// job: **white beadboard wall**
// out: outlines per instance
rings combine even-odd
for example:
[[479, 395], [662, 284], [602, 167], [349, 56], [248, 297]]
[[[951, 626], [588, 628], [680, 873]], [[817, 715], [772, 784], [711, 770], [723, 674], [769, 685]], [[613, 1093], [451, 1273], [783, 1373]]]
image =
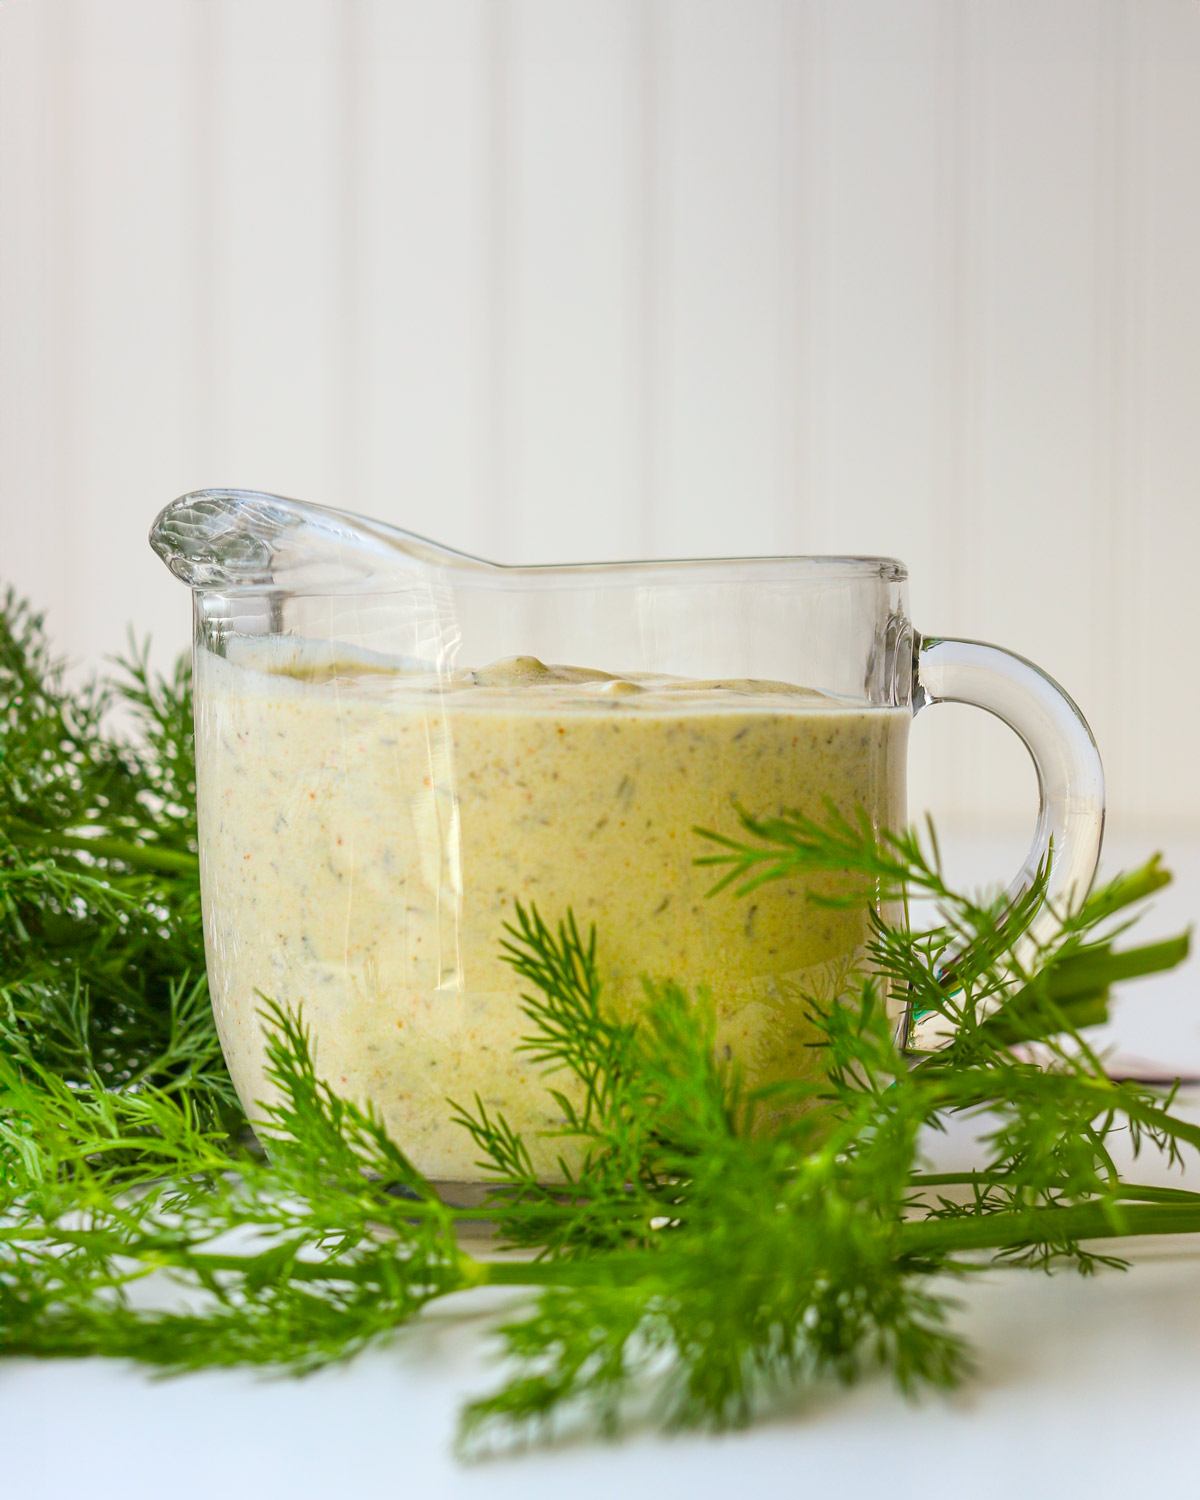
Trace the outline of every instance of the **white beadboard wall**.
[[[187, 640], [187, 599], [145, 547], [145, 528], [162, 502], [204, 484], [255, 486], [361, 510], [504, 560], [805, 551], [891, 552], [909, 561], [918, 627], [996, 640], [1036, 659], [1069, 686], [1096, 728], [1119, 825], [1200, 828], [1200, 702], [1195, 655], [1200, 634], [1200, 8], [1194, 0], [8, 0], [0, 6], [0, 573], [47, 608], [58, 640], [85, 664], [121, 646], [128, 620], [172, 652]], [[963, 709], [923, 715], [914, 734], [914, 802], [959, 825], [1031, 824], [1032, 777], [1006, 731]]]

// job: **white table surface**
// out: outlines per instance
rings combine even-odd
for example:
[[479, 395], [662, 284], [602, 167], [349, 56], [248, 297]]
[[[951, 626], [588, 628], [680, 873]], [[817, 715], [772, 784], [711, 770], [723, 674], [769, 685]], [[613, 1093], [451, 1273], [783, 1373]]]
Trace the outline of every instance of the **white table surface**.
[[[962, 1392], [909, 1405], [879, 1379], [851, 1392], [821, 1392], [752, 1430], [719, 1437], [635, 1434], [611, 1444], [588, 1441], [463, 1466], [450, 1453], [455, 1414], [461, 1399], [489, 1388], [487, 1317], [495, 1292], [452, 1299], [400, 1334], [393, 1346], [303, 1380], [222, 1371], [168, 1381], [107, 1361], [0, 1361], [0, 1495], [30, 1500], [240, 1497], [445, 1496], [610, 1496], [811, 1493], [957, 1500], [1058, 1497], [1200, 1492], [1200, 1253], [1191, 1242], [1139, 1246], [1132, 1270], [1084, 1279], [1072, 1273], [989, 1272], [963, 1290], [960, 1327], [977, 1349], [978, 1375]], [[1200, 1074], [1200, 1005], [1194, 967], [1132, 987], [1108, 1037], [1122, 1052]], [[1171, 843], [1179, 880], [1146, 928], [1147, 936], [1183, 925], [1200, 909], [1200, 849]], [[1011, 845], [997, 840], [955, 850], [957, 867], [983, 876], [1014, 865]], [[1111, 850], [1111, 867], [1149, 851], [1142, 841]], [[969, 1148], [952, 1140], [946, 1149], [953, 1158]]]

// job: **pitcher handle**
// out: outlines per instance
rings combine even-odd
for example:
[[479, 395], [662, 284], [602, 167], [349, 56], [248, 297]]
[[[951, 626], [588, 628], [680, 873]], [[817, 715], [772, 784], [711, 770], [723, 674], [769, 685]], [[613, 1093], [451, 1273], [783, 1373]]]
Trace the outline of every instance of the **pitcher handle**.
[[[1053, 925], [1056, 912], [1080, 903], [1095, 877], [1099, 860], [1105, 810], [1103, 769], [1095, 740], [1080, 709], [1060, 685], [1026, 658], [989, 644], [961, 639], [925, 637], [918, 639], [914, 670], [913, 713], [933, 704], [949, 701], [973, 705], [994, 714], [1018, 734], [1031, 755], [1038, 782], [1039, 810], [1032, 846], [1021, 870], [1007, 889], [1007, 900], [1014, 906], [1027, 894], [1041, 868], [1047, 871], [1046, 901], [1028, 929], [1035, 936]], [[925, 1052], [945, 1044], [951, 1034], [945, 1017], [933, 1011], [909, 1016], [906, 1043], [909, 1050]]]

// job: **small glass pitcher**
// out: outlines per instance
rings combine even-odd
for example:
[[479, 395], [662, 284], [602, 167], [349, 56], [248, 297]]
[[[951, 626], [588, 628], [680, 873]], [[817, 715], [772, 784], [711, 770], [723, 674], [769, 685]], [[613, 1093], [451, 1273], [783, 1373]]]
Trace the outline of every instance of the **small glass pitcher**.
[[[552, 1181], [571, 1152], [548, 1084], [523, 1050], [522, 982], [502, 954], [508, 926], [534, 907], [552, 927], [572, 912], [584, 934], [594, 923], [605, 996], [618, 1013], [636, 1014], [644, 979], [673, 978], [713, 1011], [717, 1047], [755, 1083], [815, 1073], [808, 997], [834, 994], [863, 953], [867, 915], [807, 900], [845, 887], [837, 872], [711, 897], [697, 827], [737, 837], [739, 806], [759, 815], [865, 811], [876, 827], [904, 826], [906, 734], [913, 714], [938, 701], [970, 702], [1004, 719], [1026, 743], [1037, 771], [1040, 805], [1033, 847], [1011, 890], [1015, 899], [1046, 864], [1051, 904], [1078, 899], [1096, 872], [1103, 822], [1103, 773], [1091, 731], [1067, 693], [1027, 660], [987, 644], [916, 635], [907, 617], [905, 566], [885, 557], [794, 557], [521, 567], [490, 564], [375, 521], [254, 491], [206, 490], [177, 499], [153, 523], [151, 546], [194, 593], [198, 809], [205, 941], [213, 1006], [231, 1074], [251, 1119], [271, 1094], [265, 1070], [262, 998], [301, 1011], [312, 1035], [318, 1072], [339, 1091], [372, 1103], [415, 1165], [438, 1182], [476, 1180], [475, 1148], [447, 1102], [482, 1103], [522, 1133], [539, 1174]], [[936, 1045], [937, 1036], [898, 1008], [905, 1044]]]

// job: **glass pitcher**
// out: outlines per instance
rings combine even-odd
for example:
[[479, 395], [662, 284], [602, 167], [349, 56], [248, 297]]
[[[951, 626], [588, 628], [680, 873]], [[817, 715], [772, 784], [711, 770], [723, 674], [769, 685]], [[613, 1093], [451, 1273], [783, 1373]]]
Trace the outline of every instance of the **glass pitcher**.
[[[522, 983], [501, 950], [519, 908], [595, 930], [605, 997], [618, 1013], [635, 1015], [645, 979], [673, 978], [713, 1011], [716, 1045], [754, 1084], [816, 1072], [808, 997], [835, 993], [863, 952], [867, 915], [807, 900], [845, 887], [838, 872], [763, 885], [750, 898], [710, 897], [697, 828], [738, 836], [738, 813], [864, 811], [876, 826], [904, 826], [906, 734], [913, 715], [933, 702], [971, 702], [1008, 722], [1031, 751], [1041, 800], [1033, 848], [1011, 891], [1018, 895], [1046, 862], [1054, 904], [1081, 894], [1095, 874], [1103, 822], [1103, 775], [1091, 732], [1069, 696], [1030, 662], [988, 644], [916, 635], [907, 617], [905, 566], [877, 557], [794, 557], [521, 567], [491, 564], [371, 520], [254, 491], [206, 490], [177, 499], [156, 518], [150, 544], [194, 593], [198, 810], [205, 941], [214, 1013], [234, 1083], [252, 1120], [272, 1094], [264, 1071], [263, 997], [301, 1012], [312, 1034], [318, 1072], [339, 1091], [373, 1104], [416, 1166], [437, 1182], [476, 1180], [475, 1150], [447, 1101], [502, 1114], [524, 1137], [539, 1176], [560, 1176], [562, 1115], [538, 1067], [523, 1051]], [[937, 1044], [927, 1020], [896, 1014], [906, 1044]]]

